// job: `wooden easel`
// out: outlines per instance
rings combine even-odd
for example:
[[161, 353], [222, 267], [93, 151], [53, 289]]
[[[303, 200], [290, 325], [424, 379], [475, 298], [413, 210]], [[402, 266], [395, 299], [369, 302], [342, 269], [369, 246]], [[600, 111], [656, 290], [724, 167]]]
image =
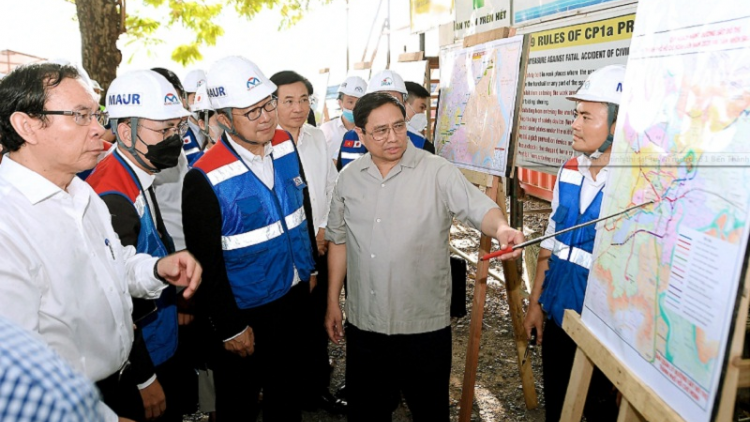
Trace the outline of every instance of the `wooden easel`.
[[[565, 422], [581, 420], [592, 374], [596, 365], [623, 395], [617, 422], [641, 422], [645, 421], [662, 422], [678, 422], [684, 420], [648, 386], [608, 349], [599, 340], [583, 323], [579, 314], [572, 310], [566, 310], [562, 327], [578, 345], [560, 420]], [[750, 273], [748, 269], [739, 292], [738, 304], [728, 351], [728, 358], [720, 396], [715, 404], [716, 414], [715, 421], [724, 422], [732, 421], [737, 389], [750, 386], [750, 359], [742, 359], [750, 293], [747, 281]]]
[[[489, 267], [489, 261], [478, 261], [472, 307], [470, 329], [466, 357], [462, 394], [459, 415], [459, 422], [469, 422], [471, 418], [481, 336]], [[523, 356], [528, 344], [523, 324], [524, 313], [522, 303], [522, 278], [518, 260], [502, 262], [507, 297], [517, 352], [517, 358], [526, 408], [531, 409], [537, 408], [538, 402], [530, 360], [523, 364]], [[484, 188], [488, 197], [498, 204], [504, 216], [506, 212], [506, 192], [500, 177], [471, 171], [461, 170], [471, 183]], [[465, 48], [495, 40], [509, 37], [515, 35], [515, 30], [511, 28], [499, 28], [494, 30], [466, 37], [463, 44]], [[516, 108], [522, 102], [522, 89], [525, 78], [525, 59], [521, 58], [523, 63], [519, 76], [519, 90], [517, 95]], [[480, 239], [479, 256], [489, 253], [492, 245], [490, 237], [482, 235]], [[509, 151], [509, 164], [511, 168], [514, 157]], [[515, 133], [510, 144], [516, 142]], [[517, 121], [519, 113], [515, 113]]]
[[[489, 261], [478, 261], [477, 268], [471, 314], [471, 319], [461, 400], [460, 404], [459, 421], [464, 422], [470, 421], [473, 403], [480, 342], [482, 331], [482, 323], [485, 304], [489, 266]], [[513, 260], [502, 262], [507, 297], [517, 352], [519, 368], [526, 406], [530, 409], [537, 408], [537, 397], [530, 360], [522, 365], [524, 353], [528, 344], [523, 326], [522, 287], [521, 275], [519, 270], [518, 261]], [[505, 196], [505, 190], [501, 181], [500, 177], [474, 172], [462, 171], [472, 183], [486, 188], [486, 193], [490, 199], [497, 203], [504, 214], [506, 209]], [[482, 235], [480, 241], [479, 256], [489, 253], [492, 245], [490, 237]]]

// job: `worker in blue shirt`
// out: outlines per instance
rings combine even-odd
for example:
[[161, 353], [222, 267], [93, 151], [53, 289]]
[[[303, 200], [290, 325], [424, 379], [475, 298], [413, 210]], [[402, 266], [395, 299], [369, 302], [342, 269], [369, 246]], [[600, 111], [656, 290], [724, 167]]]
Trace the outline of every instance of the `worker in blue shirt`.
[[[408, 97], [408, 93], [405, 82], [399, 74], [391, 70], [384, 70], [373, 76], [368, 84], [367, 93], [378, 92], [386, 92], [392, 95], [404, 104]], [[354, 129], [345, 133], [341, 146], [337, 163], [337, 169], [340, 171], [351, 162], [367, 153], [367, 149], [360, 141]], [[411, 142], [419, 149], [424, 149], [434, 153], [434, 146], [421, 135], [412, 131], [408, 131], [407, 134]]]
[[[547, 421], [559, 421], [574, 359], [576, 344], [561, 327], [565, 308], [581, 313], [589, 273], [596, 230], [594, 224], [584, 228], [558, 235], [543, 242], [538, 258], [536, 275], [524, 324], [528, 337], [536, 329], [539, 345], [544, 340], [542, 355], [544, 389]], [[567, 98], [575, 103], [575, 118], [572, 124], [573, 150], [580, 154], [566, 162], [559, 172], [553, 193], [552, 211], [547, 230], [549, 234], [599, 218], [604, 188], [607, 182], [611, 149], [626, 67], [612, 64], [592, 73], [577, 92]], [[584, 412], [588, 421], [617, 420], [616, 393], [612, 385], [597, 368], [594, 373]]]

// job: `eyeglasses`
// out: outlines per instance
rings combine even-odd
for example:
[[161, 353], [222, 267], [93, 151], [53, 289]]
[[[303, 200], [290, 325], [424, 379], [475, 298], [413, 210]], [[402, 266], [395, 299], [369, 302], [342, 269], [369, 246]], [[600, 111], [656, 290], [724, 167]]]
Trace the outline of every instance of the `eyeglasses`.
[[[392, 129], [396, 135], [401, 135], [405, 133], [407, 129], [406, 122], [402, 121], [393, 124], [392, 126], [385, 126], [379, 127], [370, 132], [370, 134], [375, 141], [382, 141], [386, 139], [389, 135], [390, 130]], [[367, 133], [363, 128], [363, 133], [367, 135]]]
[[240, 114], [246, 117], [250, 121], [254, 121], [260, 118], [263, 110], [269, 113], [277, 109], [278, 103], [277, 98], [273, 97], [272, 99], [261, 106], [255, 107], [244, 113]]
[[308, 107], [312, 105], [314, 103], [308, 98], [304, 98], [299, 100], [285, 99], [282, 103], [282, 105], [287, 108], [291, 108], [292, 107], [296, 104], [298, 104], [302, 107]]
[[108, 113], [103, 111], [97, 111], [93, 112], [89, 110], [67, 111], [59, 111], [43, 110], [39, 115], [60, 115], [73, 116], [75, 123], [81, 126], [89, 126], [94, 117], [100, 125], [104, 126], [108, 123], [109, 119]]
[[179, 134], [180, 138], [186, 135], [188, 129], [188, 125], [186, 121], [181, 121], [178, 125], [161, 129], [155, 129], [142, 125], [138, 125], [138, 126], [152, 131], [157, 132], [162, 134], [163, 140], [174, 134]]

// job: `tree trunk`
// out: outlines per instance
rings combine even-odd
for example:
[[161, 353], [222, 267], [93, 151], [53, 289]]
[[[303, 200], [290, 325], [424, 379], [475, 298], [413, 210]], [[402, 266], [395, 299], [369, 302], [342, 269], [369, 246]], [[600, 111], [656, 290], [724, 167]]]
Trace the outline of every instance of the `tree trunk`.
[[106, 93], [109, 86], [116, 76], [117, 69], [122, 59], [122, 55], [116, 44], [121, 31], [121, 18], [119, 1], [105, 0], [75, 0], [82, 42], [82, 64], [92, 78], [98, 82]]

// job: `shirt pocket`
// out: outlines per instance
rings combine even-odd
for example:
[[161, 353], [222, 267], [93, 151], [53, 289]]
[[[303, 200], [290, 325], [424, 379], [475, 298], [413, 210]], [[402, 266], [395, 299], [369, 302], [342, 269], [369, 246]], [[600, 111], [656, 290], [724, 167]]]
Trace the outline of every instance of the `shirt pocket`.
[[551, 217], [551, 219], [555, 222], [556, 226], [556, 230], [559, 230], [559, 226], [563, 224], [564, 223], [567, 216], [569, 210], [568, 207], [562, 206], [558, 206], [555, 212]]

